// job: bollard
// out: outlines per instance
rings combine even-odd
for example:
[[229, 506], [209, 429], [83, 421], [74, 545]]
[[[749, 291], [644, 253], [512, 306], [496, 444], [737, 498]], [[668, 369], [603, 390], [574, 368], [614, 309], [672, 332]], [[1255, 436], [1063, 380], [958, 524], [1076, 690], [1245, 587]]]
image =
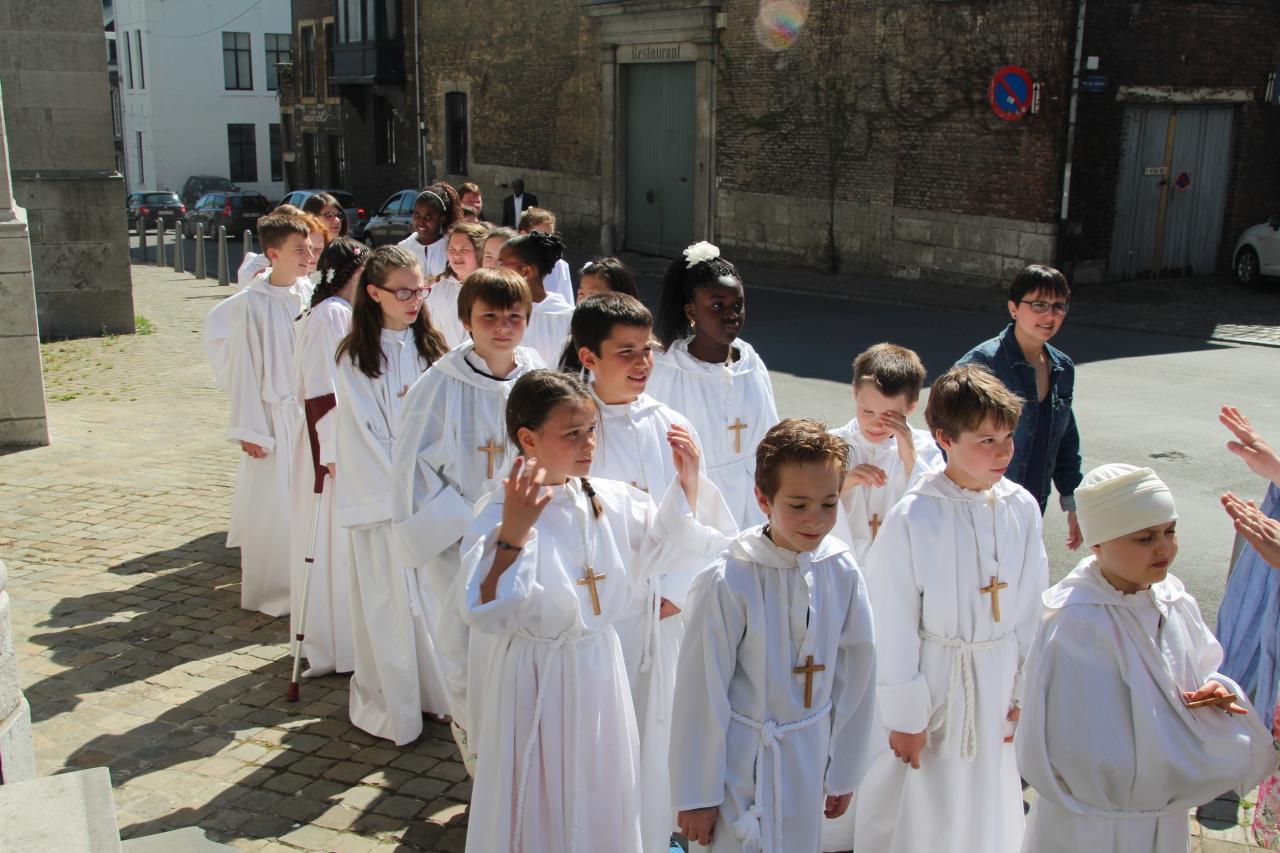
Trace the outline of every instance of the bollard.
[[247, 256], [252, 251], [253, 237], [253, 233], [251, 229], [246, 228], [242, 237], [242, 256]]
[[173, 271], [176, 273], [185, 273], [185, 258], [183, 237], [181, 228], [175, 225], [174, 231], [173, 264]]
[[148, 259], [148, 247], [146, 237], [146, 230], [143, 221], [139, 217], [138, 224], [139, 243], [142, 263], [146, 263]]
[[226, 230], [225, 225], [219, 225], [218, 230], [218, 279], [219, 285], [225, 286], [229, 285], [229, 277]]
[[196, 278], [202, 280], [207, 277], [204, 223], [197, 223], [195, 249], [196, 253], [195, 264], [195, 274]]
[[167, 266], [165, 240], [166, 234], [164, 217], [159, 217], [156, 221], [156, 232], [157, 254], [156, 267]]

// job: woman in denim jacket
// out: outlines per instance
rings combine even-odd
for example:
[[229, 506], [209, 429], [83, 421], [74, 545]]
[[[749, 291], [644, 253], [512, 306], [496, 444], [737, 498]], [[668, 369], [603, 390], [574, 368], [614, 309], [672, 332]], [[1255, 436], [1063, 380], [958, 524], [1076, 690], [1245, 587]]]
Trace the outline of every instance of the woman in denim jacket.
[[1005, 476], [1027, 489], [1038, 501], [1044, 513], [1052, 485], [1059, 491], [1061, 508], [1068, 513], [1068, 548], [1075, 551], [1082, 539], [1076, 518], [1074, 493], [1083, 476], [1078, 430], [1072, 410], [1074, 364], [1068, 356], [1048, 343], [1064, 322], [1069, 306], [1070, 289], [1064, 275], [1056, 269], [1034, 263], [1018, 274], [1010, 285], [1008, 307], [1013, 321], [1000, 335], [974, 347], [956, 364], [977, 363], [985, 366], [1026, 402], [1014, 434], [1015, 452]]

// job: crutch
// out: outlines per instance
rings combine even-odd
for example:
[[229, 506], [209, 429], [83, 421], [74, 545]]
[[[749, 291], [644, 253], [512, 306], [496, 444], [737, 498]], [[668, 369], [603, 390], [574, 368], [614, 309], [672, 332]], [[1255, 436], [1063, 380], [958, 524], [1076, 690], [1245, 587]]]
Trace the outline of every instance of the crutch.
[[304, 562], [304, 575], [297, 631], [293, 638], [292, 649], [293, 654], [292, 673], [286, 696], [288, 702], [298, 701], [300, 694], [300, 669], [309, 597], [309, 590], [314, 564], [315, 546], [324, 481], [329, 470], [319, 462], [319, 443], [315, 425], [324, 414], [334, 407], [336, 395], [331, 394], [307, 399], [304, 404], [308, 434], [314, 470], [313, 497], [313, 508], [307, 552]]

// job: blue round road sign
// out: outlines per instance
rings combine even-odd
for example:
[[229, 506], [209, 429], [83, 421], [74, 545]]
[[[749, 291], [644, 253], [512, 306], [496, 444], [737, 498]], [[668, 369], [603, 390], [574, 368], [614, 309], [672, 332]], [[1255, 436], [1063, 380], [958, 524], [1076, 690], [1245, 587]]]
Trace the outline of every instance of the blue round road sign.
[[1017, 121], [1025, 117], [1030, 112], [1033, 89], [1033, 81], [1029, 72], [1022, 67], [1011, 65], [996, 70], [990, 85], [989, 100], [993, 110], [1002, 120]]

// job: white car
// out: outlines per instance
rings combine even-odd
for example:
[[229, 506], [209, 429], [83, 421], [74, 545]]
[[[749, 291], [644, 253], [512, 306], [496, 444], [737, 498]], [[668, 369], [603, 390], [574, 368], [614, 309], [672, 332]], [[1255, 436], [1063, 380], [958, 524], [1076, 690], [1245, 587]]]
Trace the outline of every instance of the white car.
[[1267, 223], [1256, 225], [1246, 230], [1237, 243], [1233, 253], [1232, 267], [1235, 278], [1240, 284], [1249, 285], [1256, 284], [1263, 276], [1280, 276], [1280, 214], [1270, 217]]

